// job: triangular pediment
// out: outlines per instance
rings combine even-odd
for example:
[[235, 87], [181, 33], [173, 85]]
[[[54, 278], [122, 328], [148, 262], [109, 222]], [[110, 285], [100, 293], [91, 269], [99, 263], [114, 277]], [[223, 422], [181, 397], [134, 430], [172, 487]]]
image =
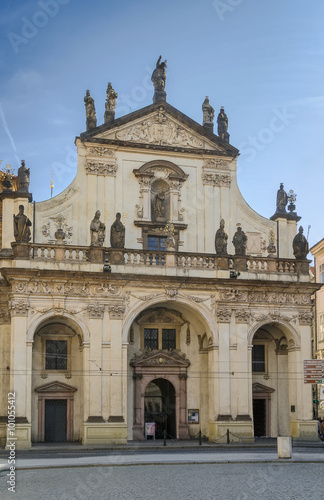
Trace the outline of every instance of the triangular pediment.
[[272, 393], [276, 391], [273, 389], [258, 383], [254, 383], [252, 386], [252, 389], [253, 393]]
[[34, 390], [39, 393], [45, 393], [43, 392], [50, 393], [48, 392], [56, 393], [54, 392], [61, 393], [63, 392], [68, 393], [72, 393], [76, 391], [77, 389], [64, 383], [58, 381], [54, 381], [54, 382], [49, 383], [39, 387]]
[[162, 101], [162, 103], [154, 104], [125, 116], [114, 120], [112, 124], [105, 124], [87, 132], [81, 134], [81, 139], [87, 141], [95, 140], [97, 142], [108, 142], [133, 144], [157, 147], [164, 147], [217, 152], [221, 155], [231, 156], [233, 157], [238, 154], [238, 150], [224, 141], [201, 125], [191, 119], [168, 104]]
[[131, 366], [135, 367], [139, 367], [158, 366], [161, 368], [164, 366], [171, 366], [181, 368], [186, 368], [190, 365], [190, 361], [186, 359], [185, 354], [180, 351], [176, 350], [172, 351], [158, 350], [154, 350], [144, 349], [139, 352], [130, 362]]

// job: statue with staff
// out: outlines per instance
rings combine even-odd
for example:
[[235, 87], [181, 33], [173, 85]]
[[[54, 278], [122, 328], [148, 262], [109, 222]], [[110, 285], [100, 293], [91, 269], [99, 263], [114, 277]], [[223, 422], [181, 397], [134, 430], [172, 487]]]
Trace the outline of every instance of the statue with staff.
[[31, 234], [30, 227], [32, 224], [30, 220], [24, 213], [24, 206], [19, 204], [19, 213], [13, 216], [14, 230], [14, 236], [16, 242], [21, 242], [28, 243], [31, 238]]

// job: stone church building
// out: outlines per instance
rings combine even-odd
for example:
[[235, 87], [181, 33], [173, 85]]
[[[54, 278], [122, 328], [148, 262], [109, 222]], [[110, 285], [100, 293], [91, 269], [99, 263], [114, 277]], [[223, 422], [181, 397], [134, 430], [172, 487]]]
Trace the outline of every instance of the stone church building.
[[277, 208], [270, 220], [260, 216], [244, 201], [237, 184], [236, 171], [239, 152], [229, 141], [227, 115], [222, 107], [214, 126], [214, 112], [207, 97], [204, 102], [202, 126], [166, 102], [165, 65], [160, 58], [152, 76], [153, 104], [115, 119], [117, 92], [108, 84], [104, 125], [97, 126], [95, 104], [88, 90], [85, 99], [87, 127], [76, 139], [78, 165], [75, 179], [62, 193], [46, 201], [33, 203], [29, 187], [29, 171], [23, 161], [17, 176], [1, 171], [0, 335], [0, 445], [6, 446], [8, 393], [15, 394], [17, 447], [26, 448], [37, 442], [80, 441], [86, 445], [117, 443], [145, 439], [145, 432], [155, 427], [156, 438], [161, 438], [166, 429], [168, 437], [183, 439], [197, 436], [199, 430], [213, 442], [223, 437], [228, 428], [232, 440], [266, 436], [316, 437], [317, 423], [313, 420], [311, 385], [303, 383], [303, 359], [311, 359], [312, 297], [317, 285], [310, 283], [305, 237], [298, 229], [294, 201], [281, 186], [277, 195]]

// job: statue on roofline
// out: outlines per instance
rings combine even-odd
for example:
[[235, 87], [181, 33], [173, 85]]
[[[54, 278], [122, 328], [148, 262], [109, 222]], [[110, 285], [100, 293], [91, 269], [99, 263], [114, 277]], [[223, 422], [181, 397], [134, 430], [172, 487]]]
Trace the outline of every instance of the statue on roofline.
[[163, 91], [165, 90], [166, 78], [166, 65], [167, 61], [166, 60], [161, 62], [162, 58], [162, 56], [160, 56], [156, 64], [156, 68], [154, 70], [152, 74], [151, 80], [153, 83], [156, 92], [157, 91]]

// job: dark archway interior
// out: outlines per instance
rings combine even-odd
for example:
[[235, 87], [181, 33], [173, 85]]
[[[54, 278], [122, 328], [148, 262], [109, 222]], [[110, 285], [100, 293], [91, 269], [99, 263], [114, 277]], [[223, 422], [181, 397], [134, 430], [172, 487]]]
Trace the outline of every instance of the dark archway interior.
[[176, 438], [176, 422], [175, 399], [175, 390], [173, 384], [165, 379], [159, 378], [149, 383], [146, 388], [145, 393], [145, 412], [144, 416], [145, 422], [155, 422], [156, 426], [156, 439], [163, 439], [163, 431], [166, 430], [168, 438]]

